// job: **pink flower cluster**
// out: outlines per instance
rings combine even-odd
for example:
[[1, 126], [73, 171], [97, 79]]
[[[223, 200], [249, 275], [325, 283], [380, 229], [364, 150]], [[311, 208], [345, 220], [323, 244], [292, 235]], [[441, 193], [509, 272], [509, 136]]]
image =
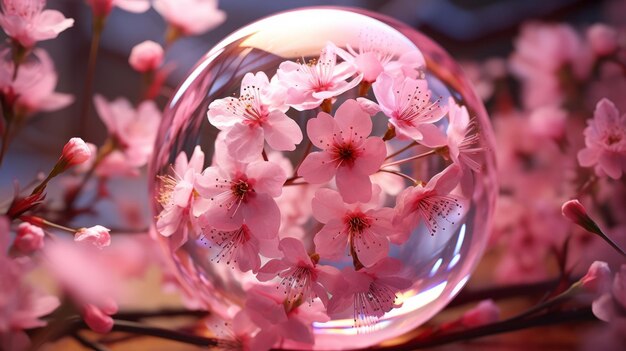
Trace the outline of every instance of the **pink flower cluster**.
[[[493, 107], [491, 113], [495, 129], [501, 193], [497, 203], [492, 244], [501, 257], [494, 276], [502, 282], [519, 283], [548, 279], [556, 275], [557, 266], [575, 276], [582, 274], [581, 270], [600, 259], [615, 264], [620, 260], [609, 245], [566, 220], [560, 212], [561, 204], [573, 198], [580, 199], [599, 226], [621, 247], [626, 243], [626, 223], [624, 219], [626, 189], [623, 185], [626, 157], [624, 139], [626, 128], [622, 95], [626, 81], [623, 68], [625, 48], [618, 35], [619, 27], [600, 24], [589, 26], [583, 34], [568, 24], [533, 22], [523, 26], [515, 43], [515, 52], [509, 57], [507, 71], [496, 76], [483, 72], [483, 79], [496, 88], [488, 98]], [[518, 80], [522, 88], [520, 104], [515, 103], [513, 92], [507, 88], [512, 78]], [[564, 213], [576, 223], [580, 222], [580, 213], [572, 213], [577, 208], [569, 201]], [[493, 71], [488, 60], [483, 69]]]
[[[245, 286], [248, 298], [238, 311], [232, 314], [234, 329], [226, 334], [235, 338], [231, 341], [252, 349], [268, 349], [282, 340], [313, 344], [312, 323], [352, 316], [357, 327], [373, 325], [384, 314], [401, 305], [397, 295], [414, 284], [401, 260], [392, 257], [391, 247], [404, 245], [414, 235], [440, 235], [457, 230], [468, 209], [468, 199], [460, 189], [461, 178], [481, 170], [484, 149], [468, 109], [452, 99], [434, 99], [423, 72], [423, 60], [419, 51], [409, 51], [401, 55], [376, 49], [365, 42], [360, 49], [344, 49], [330, 43], [311, 61], [284, 61], [271, 79], [266, 72], [251, 72], [242, 77], [240, 95], [213, 100], [208, 107], [208, 122], [220, 132], [213, 146], [213, 158], [208, 160], [199, 145], [191, 155], [180, 152], [168, 173], [159, 177], [160, 186], [158, 200], [162, 207], [156, 226], [158, 232], [169, 239], [173, 250], [189, 244], [189, 240], [206, 244], [212, 266], [224, 265], [256, 276], [255, 283]], [[417, 163], [419, 158], [439, 155], [448, 161], [447, 167], [427, 182], [418, 182], [401, 171], [408, 162]], [[409, 148], [426, 152], [399, 160], [386, 141], [396, 137]], [[290, 109], [297, 111], [313, 111], [316, 115], [300, 125]], [[375, 122], [389, 127], [384, 137], [373, 133]], [[394, 182], [381, 176], [394, 177]]]

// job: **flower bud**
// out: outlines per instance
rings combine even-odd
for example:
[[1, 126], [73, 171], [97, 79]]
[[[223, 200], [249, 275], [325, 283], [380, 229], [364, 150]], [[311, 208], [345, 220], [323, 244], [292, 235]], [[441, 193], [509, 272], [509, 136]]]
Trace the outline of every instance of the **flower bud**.
[[588, 29], [587, 34], [587, 38], [594, 53], [599, 56], [606, 56], [611, 54], [616, 51], [618, 46], [618, 42], [617, 33], [615, 29], [609, 26], [602, 24], [595, 24]]
[[598, 233], [599, 229], [596, 223], [589, 217], [585, 208], [577, 199], [573, 199], [566, 202], [562, 205], [562, 214], [568, 219], [574, 223], [582, 227], [588, 231], [594, 233]]
[[607, 290], [610, 285], [611, 279], [611, 270], [606, 262], [599, 261], [595, 261], [589, 268], [587, 273], [579, 281], [582, 287], [587, 291], [595, 294], [598, 293], [602, 293]]
[[64, 147], [60, 162], [65, 162], [68, 167], [71, 166], [80, 164], [90, 159], [91, 155], [91, 150], [87, 144], [80, 138], [71, 138]]
[[85, 304], [83, 307], [83, 311], [82, 315], [85, 322], [89, 328], [98, 333], [105, 334], [111, 331], [114, 324], [113, 319], [106, 313], [101, 309], [94, 305], [90, 304]]
[[148, 72], [153, 71], [159, 67], [163, 60], [164, 52], [162, 47], [158, 43], [148, 40], [133, 47], [129, 59], [129, 63], [133, 69], [139, 72]]
[[17, 229], [16, 236], [13, 245], [17, 250], [23, 254], [29, 254], [41, 249], [44, 245], [44, 237], [45, 235], [43, 229], [37, 226], [33, 225], [29, 223], [21, 223]]
[[100, 225], [98, 225], [88, 228], [80, 228], [75, 234], [74, 241], [77, 242], [89, 243], [99, 248], [103, 248], [110, 245], [111, 241], [110, 234], [109, 235], [110, 230]]

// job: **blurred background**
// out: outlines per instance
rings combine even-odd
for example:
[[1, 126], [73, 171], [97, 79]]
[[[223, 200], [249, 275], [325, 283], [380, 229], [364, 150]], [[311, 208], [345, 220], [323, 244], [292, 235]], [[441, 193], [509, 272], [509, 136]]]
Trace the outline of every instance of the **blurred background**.
[[[521, 24], [530, 20], [562, 21], [584, 26], [600, 21], [613, 23], [626, 21], [625, 3], [618, 1], [574, 0], [527, 1], [507, 0], [394, 0], [390, 1], [360, 0], [318, 1], [304, 0], [298, 1], [282, 0], [266, 1], [244, 0], [220, 1], [219, 7], [227, 13], [227, 21], [205, 35], [178, 40], [168, 52], [168, 60], [176, 63], [176, 68], [166, 81], [170, 89], [174, 89], [203, 54], [222, 38], [236, 29], [264, 16], [299, 7], [310, 6], [350, 6], [364, 8], [398, 19], [422, 31], [436, 41], [460, 61], [484, 59], [496, 56], [507, 57], [513, 49], [513, 39], [518, 33]], [[111, 99], [120, 96], [137, 99], [141, 82], [140, 76], [128, 66], [128, 55], [133, 46], [147, 39], [162, 43], [166, 25], [160, 16], [152, 9], [142, 14], [134, 14], [114, 8], [103, 34], [95, 81], [95, 91]], [[82, 0], [50, 0], [47, 7], [59, 9], [68, 17], [76, 20], [73, 28], [62, 33], [56, 40], [40, 42], [40, 46], [49, 51], [61, 77], [57, 91], [75, 94], [77, 102], [81, 100], [91, 36], [91, 10]], [[35, 116], [11, 151], [13, 154], [30, 150], [47, 151], [54, 157], [60, 146], [70, 137], [77, 135], [80, 104], [76, 103], [58, 112]], [[99, 142], [105, 138], [105, 131], [92, 109], [87, 134], [93, 142]]]

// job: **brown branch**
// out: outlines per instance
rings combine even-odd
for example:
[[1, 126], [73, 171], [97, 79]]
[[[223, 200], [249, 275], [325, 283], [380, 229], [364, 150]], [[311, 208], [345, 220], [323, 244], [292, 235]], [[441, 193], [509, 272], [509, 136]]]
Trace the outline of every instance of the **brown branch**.
[[402, 344], [377, 348], [377, 350], [384, 350], [405, 351], [425, 348], [448, 344], [460, 341], [465, 341], [487, 336], [516, 331], [524, 329], [533, 328], [564, 323], [573, 323], [597, 320], [589, 307], [582, 308], [538, 315], [533, 317], [519, 320], [508, 320], [479, 327], [450, 333], [441, 334], [429, 339], [422, 340], [414, 339]]
[[453, 307], [487, 299], [497, 300], [531, 295], [542, 294], [555, 288], [559, 283], [559, 279], [551, 279], [549, 280], [526, 284], [519, 284], [486, 288], [482, 289], [471, 290], [465, 289], [446, 307]]
[[109, 351], [109, 350], [106, 346], [102, 345], [99, 343], [89, 340], [81, 335], [77, 332], [76, 332], [72, 334], [73, 338], [82, 345], [93, 351]]
[[147, 311], [130, 311], [118, 313], [113, 316], [116, 319], [130, 321], [134, 321], [149, 318], [174, 317], [204, 317], [210, 314], [210, 311], [198, 310], [174, 309], [161, 309], [163, 310]]

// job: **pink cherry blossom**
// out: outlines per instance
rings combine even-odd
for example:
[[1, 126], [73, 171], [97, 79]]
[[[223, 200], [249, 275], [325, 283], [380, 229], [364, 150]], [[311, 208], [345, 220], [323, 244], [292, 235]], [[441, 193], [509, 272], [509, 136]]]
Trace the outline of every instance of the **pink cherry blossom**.
[[272, 345], [263, 345], [262, 342], [258, 342], [254, 337], [258, 330], [258, 328], [250, 319], [247, 313], [243, 309], [235, 314], [233, 318], [225, 321], [215, 317], [210, 317], [205, 323], [207, 328], [218, 340], [217, 348], [221, 350], [239, 350], [243, 351], [254, 350], [265, 351], [270, 349]]
[[444, 139], [443, 133], [433, 124], [441, 119], [446, 114], [446, 109], [440, 105], [438, 101], [431, 101], [431, 93], [425, 79], [414, 79], [402, 76], [394, 77], [384, 72], [372, 86], [375, 95], [381, 110], [389, 118], [389, 122], [396, 127], [396, 134], [419, 141], [424, 141], [427, 145], [441, 143]]
[[341, 271], [345, 284], [336, 284], [336, 291], [334, 291], [328, 307], [328, 314], [332, 317], [342, 317], [352, 312], [356, 327], [369, 327], [375, 324], [378, 319], [394, 308], [402, 306], [397, 301], [397, 293], [412, 286], [410, 280], [403, 277], [403, 267], [401, 261], [391, 258], [385, 258], [373, 266], [357, 271], [350, 267], [345, 268]]
[[482, 165], [477, 159], [484, 150], [480, 145], [480, 135], [477, 128], [476, 122], [470, 119], [467, 107], [456, 104], [451, 97], [448, 104], [449, 112], [449, 124], [447, 130], [447, 146], [450, 158], [457, 164], [463, 167], [468, 167], [475, 172], [480, 172]]
[[316, 193], [312, 203], [314, 217], [325, 225], [314, 237], [317, 252], [324, 258], [337, 259], [345, 256], [347, 246], [355, 262], [359, 262], [365, 266], [370, 267], [388, 255], [389, 247], [389, 237], [400, 234], [391, 224], [394, 214], [393, 208], [378, 208], [380, 189], [376, 189], [375, 193], [368, 203], [361, 203], [345, 204], [338, 192], [328, 189], [319, 189]]
[[135, 167], [140, 167], [146, 164], [148, 158], [152, 153], [158, 127], [160, 123], [161, 113], [153, 100], [144, 101], [135, 109], [128, 100], [121, 98], [109, 102], [99, 94], [94, 97], [94, 103], [97, 111], [101, 119], [107, 128], [109, 135], [113, 140], [115, 144], [123, 153], [128, 163]]
[[287, 237], [281, 240], [279, 244], [279, 249], [285, 256], [281, 259], [274, 259], [267, 262], [259, 271], [256, 278], [260, 281], [267, 281], [279, 277], [280, 281], [277, 289], [282, 290], [287, 300], [291, 303], [295, 303], [299, 300], [304, 301], [312, 301], [317, 296], [325, 305], [328, 301], [327, 284], [334, 281], [339, 273], [337, 269], [331, 266], [326, 266], [318, 265], [318, 259], [307, 254], [301, 240]]
[[[359, 73], [363, 75], [363, 82], [373, 83], [383, 71], [394, 75], [394, 73], [405, 76], [415, 77], [418, 74], [416, 70], [424, 65], [424, 59], [419, 51], [412, 51], [406, 52], [397, 60], [393, 60], [395, 56], [395, 49], [391, 43], [383, 38], [372, 35], [364, 35], [359, 38], [358, 50], [356, 50], [349, 44], [346, 45], [346, 50], [336, 47], [335, 49], [338, 55], [345, 61], [353, 65]], [[409, 54], [412, 59], [405, 59]]]
[[560, 104], [565, 97], [559, 81], [558, 71], [567, 65], [571, 67], [573, 75], [579, 79], [587, 77], [592, 67], [593, 61], [592, 55], [573, 28], [565, 24], [555, 24], [532, 22], [524, 25], [519, 36], [514, 43], [515, 51], [510, 60], [511, 71], [522, 80], [523, 85], [524, 105], [530, 109], [551, 104]]
[[108, 16], [114, 6], [119, 8], [129, 12], [140, 13], [147, 11], [150, 7], [150, 0], [85, 0], [92, 8], [94, 16], [103, 18]]
[[159, 193], [159, 201], [163, 208], [157, 219], [156, 228], [161, 235], [172, 238], [174, 248], [178, 248], [187, 241], [190, 227], [192, 226], [196, 216], [202, 212], [205, 202], [199, 195], [196, 189], [196, 180], [200, 175], [204, 167], [205, 155], [199, 146], [195, 146], [193, 153], [189, 159], [184, 151], [177, 156], [172, 172], [174, 174], [161, 177], [161, 187]]
[[621, 265], [620, 271], [616, 272], [609, 290], [592, 302], [592, 311], [597, 318], [606, 322], [614, 322], [618, 320], [626, 319], [626, 292], [626, 265]]
[[615, 28], [599, 23], [591, 26], [586, 33], [587, 39], [593, 52], [598, 56], [605, 56], [614, 53], [618, 48], [618, 34]]
[[211, 124], [226, 132], [225, 138], [228, 151], [235, 158], [244, 162], [248, 162], [259, 156], [263, 150], [265, 140], [276, 151], [293, 151], [302, 140], [302, 133], [297, 123], [285, 114], [287, 107], [273, 98], [268, 77], [262, 71], [255, 74], [247, 73], [242, 80], [240, 98], [229, 97], [213, 101], [210, 105], [207, 115]]
[[36, 42], [55, 38], [63, 31], [73, 26], [74, 20], [65, 18], [63, 14], [56, 10], [43, 10], [46, 4], [46, 0], [2, 0], [2, 11], [0, 14], [0, 25], [8, 36], [25, 48], [32, 48]]
[[588, 120], [588, 125], [584, 132], [585, 138], [585, 148], [579, 151], [578, 156], [578, 161], [582, 167], [594, 167], [595, 171], [598, 176], [602, 176], [606, 175], [614, 179], [619, 179], [626, 170], [626, 113], [620, 117], [618, 110], [610, 100], [606, 99], [602, 99], [597, 103], [593, 119]]
[[[411, 230], [415, 229], [422, 222], [429, 233], [433, 235], [443, 232], [448, 232], [452, 230], [454, 226], [464, 215], [466, 199], [458, 195], [454, 195], [449, 193], [455, 188], [459, 182], [462, 170], [457, 165], [452, 165], [433, 177], [425, 186], [419, 185], [408, 188], [398, 195], [396, 199], [396, 214], [394, 220], [394, 224], [398, 224], [403, 223], [406, 227], [405, 235], [410, 235]], [[402, 242], [407, 238], [398, 238]]]
[[225, 12], [217, 8], [218, 0], [154, 0], [153, 5], [154, 9], [161, 15], [170, 26], [184, 35], [195, 35], [202, 34], [220, 25], [226, 18]]
[[422, 76], [424, 74], [420, 71], [425, 65], [425, 60], [423, 54], [419, 50], [416, 49], [405, 52], [399, 56], [397, 60], [393, 60], [386, 65], [385, 72], [393, 76], [401, 76], [415, 79]]
[[253, 235], [247, 225], [244, 224], [240, 227], [234, 230], [218, 230], [205, 223], [207, 220], [205, 215], [199, 218], [203, 240], [200, 240], [206, 242], [209, 249], [215, 252], [211, 256], [210, 261], [218, 264], [223, 263], [229, 266], [233, 267], [237, 266], [241, 272], [251, 271], [256, 274], [261, 265], [261, 260], [259, 256], [261, 249], [259, 239]]
[[103, 248], [109, 246], [111, 242], [110, 231], [109, 229], [99, 225], [87, 228], [81, 228], [75, 233], [74, 241], [78, 242], [87, 243], [91, 244], [98, 248]]
[[268, 292], [266, 288], [260, 287], [256, 287], [250, 290], [249, 289], [244, 310], [252, 322], [258, 326], [261, 330], [255, 336], [255, 344], [261, 346], [259, 349], [266, 349], [271, 347], [278, 342], [284, 340], [289, 340], [310, 345], [314, 344], [313, 326], [313, 322], [327, 322], [329, 318], [324, 311], [324, 305], [318, 300], [314, 300], [313, 302], [296, 305], [285, 304], [284, 299], [280, 296]]
[[371, 183], [370, 176], [378, 171], [386, 156], [386, 149], [381, 137], [368, 137], [372, 129], [372, 122], [369, 115], [363, 111], [356, 100], [347, 100], [336, 111], [335, 118], [324, 112], [320, 112], [317, 117], [309, 120], [307, 124], [307, 133], [313, 145], [321, 149], [323, 151], [310, 153], [304, 160], [297, 173], [310, 183], [317, 184], [328, 182], [336, 175], [336, 181], [339, 191], [346, 202], [367, 202], [371, 197]]
[[217, 163], [204, 170], [201, 176], [196, 179], [197, 190], [201, 196], [207, 200], [206, 210], [202, 215], [207, 223], [216, 229], [226, 231], [231, 231], [239, 228], [245, 223], [256, 238], [271, 239], [277, 236], [280, 225], [280, 211], [274, 199], [281, 194], [283, 185], [287, 177], [281, 168], [272, 162], [256, 161], [249, 163], [242, 163], [227, 157], [225, 151], [221, 151], [225, 146], [216, 145], [215, 157]]
[[60, 286], [82, 310], [82, 315], [90, 327], [94, 327], [96, 332], [106, 332], [106, 327], [110, 324], [108, 315], [115, 313], [117, 309], [116, 299], [120, 297], [121, 293], [122, 279], [102, 251], [90, 245], [75, 245], [63, 240], [57, 240], [48, 244], [44, 247], [45, 266]]
[[55, 70], [53, 62], [47, 52], [42, 49], [36, 49], [32, 52], [36, 60], [30, 60], [20, 65], [16, 79], [13, 78], [15, 67], [12, 61], [4, 61], [0, 62], [0, 90], [5, 99], [14, 100], [13, 107], [18, 115], [30, 115], [42, 111], [49, 112], [64, 108], [73, 102], [73, 96], [69, 94], [58, 93], [54, 91], [58, 80], [58, 76]]
[[125, 153], [119, 150], [115, 150], [112, 152], [100, 162], [96, 169], [96, 174], [100, 177], [136, 177], [140, 175], [140, 170], [136, 167], [128, 163], [128, 159]]
[[132, 68], [139, 72], [150, 72], [156, 70], [163, 62], [164, 51], [160, 44], [149, 40], [140, 43], [132, 48], [129, 58], [129, 63]]
[[280, 64], [277, 74], [278, 79], [281, 84], [287, 88], [287, 98], [286, 103], [299, 111], [308, 110], [318, 107], [324, 100], [333, 98], [351, 89], [360, 83], [363, 75], [358, 75], [349, 81], [345, 81], [356, 74], [354, 67], [350, 63], [344, 62], [337, 64], [336, 50], [334, 45], [330, 44], [323, 49], [320, 55], [319, 59], [315, 59], [308, 62], [298, 62], [286, 61]]
[[44, 244], [44, 240], [45, 234], [42, 228], [25, 222], [26, 223], [21, 223], [18, 227], [13, 245], [20, 253], [25, 254], [30, 254], [43, 248]]
[[47, 323], [40, 318], [54, 311], [60, 304], [58, 298], [42, 294], [33, 288], [24, 277], [28, 272], [28, 267], [20, 261], [12, 259], [6, 255], [9, 243], [9, 220], [5, 217], [0, 217], [0, 264], [1, 268], [0, 273], [0, 309], [0, 342], [5, 343], [13, 342], [23, 345], [28, 339], [15, 340], [7, 337], [13, 333], [21, 335], [21, 330], [43, 326]]

